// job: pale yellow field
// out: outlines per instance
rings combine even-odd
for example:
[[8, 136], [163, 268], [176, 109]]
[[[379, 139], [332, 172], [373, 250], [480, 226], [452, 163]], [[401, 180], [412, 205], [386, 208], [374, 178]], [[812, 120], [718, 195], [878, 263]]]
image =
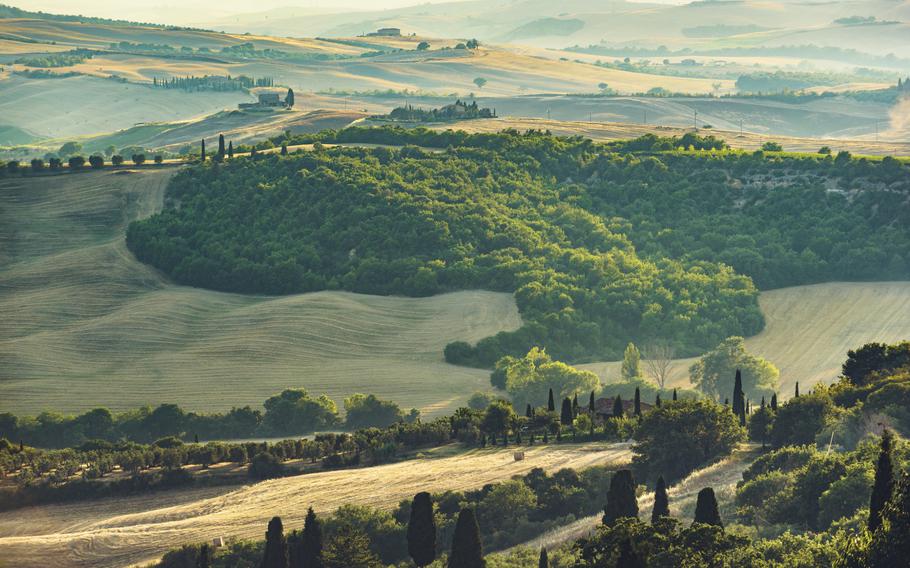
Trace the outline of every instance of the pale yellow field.
[[[471, 132], [497, 132], [507, 128], [523, 131], [531, 129], [548, 130], [554, 134], [566, 136], [578, 135], [598, 141], [608, 141], [628, 139], [651, 133], [661, 136], [680, 136], [693, 130], [674, 127], [614, 122], [592, 122], [552, 120], [533, 118], [507, 117], [509, 118], [483, 119], [459, 122], [455, 128]], [[856, 154], [886, 156], [910, 156], [910, 143], [898, 140], [886, 140], [883, 133], [881, 141], [849, 139], [803, 138], [786, 136], [745, 133], [711, 129], [707, 130], [702, 129], [699, 134], [710, 135], [723, 139], [733, 148], [748, 150], [759, 149], [763, 143], [771, 140], [781, 143], [787, 152], [816, 152], [823, 146], [827, 145], [835, 152], [846, 150]], [[453, 125], [427, 125], [430, 129], [445, 130]]]
[[628, 444], [586, 444], [578, 445], [538, 446], [526, 448], [524, 461], [514, 461], [511, 449], [477, 449], [452, 455], [447, 447], [437, 456], [432, 451], [423, 459], [355, 470], [325, 472], [263, 482], [232, 491], [203, 490], [169, 493], [160, 498], [140, 497], [37, 507], [5, 513], [0, 521], [0, 558], [10, 566], [75, 567], [118, 567], [151, 561], [170, 549], [189, 542], [206, 541], [216, 537], [261, 538], [268, 520], [275, 515], [281, 516], [286, 530], [301, 529], [308, 506], [320, 513], [327, 513], [345, 504], [360, 504], [389, 509], [420, 491], [465, 490], [508, 479], [539, 467], [551, 472], [563, 468], [581, 469], [595, 465], [620, 465], [628, 462], [631, 456]]
[[226, 294], [173, 285], [152, 269], [136, 261], [124, 246], [124, 230], [130, 219], [149, 215], [161, 206], [164, 188], [173, 170], [119, 175], [107, 172], [11, 180], [0, 182], [0, 308], [6, 325], [0, 326], [0, 395], [3, 411], [33, 414], [49, 408], [71, 413], [99, 406], [121, 409], [173, 401], [191, 409], [212, 410], [258, 404], [286, 387], [305, 387], [315, 394], [327, 393], [338, 401], [354, 392], [369, 392], [433, 416], [459, 406], [474, 391], [488, 386], [488, 372], [449, 365], [441, 358], [444, 344], [459, 339], [472, 341], [521, 325], [512, 295], [472, 290], [420, 299], [370, 296], [336, 292], [270, 297]]

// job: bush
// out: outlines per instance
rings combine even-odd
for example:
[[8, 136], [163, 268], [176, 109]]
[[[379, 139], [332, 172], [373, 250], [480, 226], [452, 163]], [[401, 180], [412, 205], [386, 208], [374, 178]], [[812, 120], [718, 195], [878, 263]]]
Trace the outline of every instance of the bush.
[[104, 157], [96, 154], [89, 157], [89, 163], [93, 169], [101, 169], [104, 165]]
[[131, 159], [135, 165], [142, 165], [146, 161], [146, 157], [145, 154], [132, 154]]
[[82, 168], [85, 163], [85, 159], [81, 156], [73, 156], [68, 159], [68, 164], [71, 170], [78, 170]]
[[249, 476], [258, 480], [262, 480], [280, 477], [284, 475], [284, 466], [278, 458], [273, 454], [269, 452], [262, 452], [255, 455], [251, 461], [248, 470]]
[[124, 160], [123, 156], [119, 155], [120, 154], [116, 154], [111, 157], [111, 162], [113, 166], [120, 166], [123, 164]]

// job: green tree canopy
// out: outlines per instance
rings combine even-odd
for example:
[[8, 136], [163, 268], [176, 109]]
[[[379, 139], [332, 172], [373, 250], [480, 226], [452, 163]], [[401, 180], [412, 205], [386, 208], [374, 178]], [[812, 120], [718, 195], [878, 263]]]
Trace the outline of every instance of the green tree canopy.
[[778, 385], [779, 371], [775, 366], [763, 358], [749, 354], [746, 350], [743, 337], [734, 336], [726, 339], [715, 348], [705, 354], [689, 368], [690, 379], [699, 390], [716, 399], [727, 397], [734, 389], [734, 383], [737, 370], [741, 372], [743, 393], [748, 397], [754, 399], [758, 397], [773, 394]]
[[592, 372], [579, 370], [562, 362], [555, 361], [542, 349], [534, 347], [522, 358], [509, 358], [497, 366], [505, 374], [505, 386], [514, 404], [520, 407], [530, 403], [533, 407], [540, 406], [548, 399], [550, 388], [559, 399], [569, 397], [578, 392], [599, 391], [599, 378]]

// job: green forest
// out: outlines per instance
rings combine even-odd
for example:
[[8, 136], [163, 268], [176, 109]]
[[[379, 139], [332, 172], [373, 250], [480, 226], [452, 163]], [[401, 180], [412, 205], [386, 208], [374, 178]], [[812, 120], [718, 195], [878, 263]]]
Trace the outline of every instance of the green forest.
[[[490, 367], [503, 355], [523, 356], [534, 346], [545, 346], [554, 358], [571, 361], [618, 358], [627, 342], [671, 341], [684, 356], [706, 351], [727, 337], [755, 335], [764, 326], [757, 302], [758, 290], [832, 280], [884, 280], [910, 277], [910, 241], [902, 228], [910, 219], [901, 193], [910, 185], [907, 166], [889, 157], [877, 162], [849, 156], [746, 153], [727, 150], [722, 141], [689, 135], [680, 139], [647, 138], [608, 144], [538, 132], [486, 134], [385, 128], [344, 130], [270, 141], [287, 145], [318, 141], [315, 151], [282, 156], [263, 155], [189, 168], [173, 178], [162, 213], [130, 225], [127, 244], [140, 260], [152, 264], [184, 284], [232, 292], [278, 294], [337, 289], [366, 293], [423, 296], [454, 290], [478, 288], [514, 293], [525, 325], [471, 345], [456, 342], [445, 349], [449, 362]], [[340, 142], [377, 143], [395, 147], [362, 148], [322, 146]]]

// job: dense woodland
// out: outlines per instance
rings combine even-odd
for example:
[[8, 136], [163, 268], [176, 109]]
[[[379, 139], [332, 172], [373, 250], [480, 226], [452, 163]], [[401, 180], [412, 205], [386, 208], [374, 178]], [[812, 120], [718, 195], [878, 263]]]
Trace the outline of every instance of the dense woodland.
[[455, 343], [445, 350], [449, 361], [490, 367], [503, 355], [523, 356], [532, 346], [545, 346], [555, 358], [572, 361], [617, 358], [629, 339], [641, 344], [660, 338], [674, 343], [682, 356], [703, 352], [731, 335], [750, 336], [764, 326], [757, 304], [757, 290], [832, 280], [890, 280], [910, 277], [910, 240], [902, 228], [910, 221], [905, 196], [910, 187], [907, 165], [890, 158], [879, 161], [827, 155], [751, 154], [726, 150], [722, 141], [690, 135], [676, 140], [653, 137], [602, 145], [580, 138], [559, 138], [542, 132], [486, 134], [384, 128], [348, 130], [281, 139], [277, 143], [358, 142], [394, 145], [401, 148], [330, 148], [290, 156], [264, 155], [186, 170], [173, 179], [164, 212], [129, 226], [128, 245], [139, 258], [163, 270], [182, 283], [232, 292], [280, 294], [335, 289], [377, 294], [429, 295], [450, 290], [477, 288], [514, 292], [525, 324], [519, 331], [500, 333], [473, 346]]

